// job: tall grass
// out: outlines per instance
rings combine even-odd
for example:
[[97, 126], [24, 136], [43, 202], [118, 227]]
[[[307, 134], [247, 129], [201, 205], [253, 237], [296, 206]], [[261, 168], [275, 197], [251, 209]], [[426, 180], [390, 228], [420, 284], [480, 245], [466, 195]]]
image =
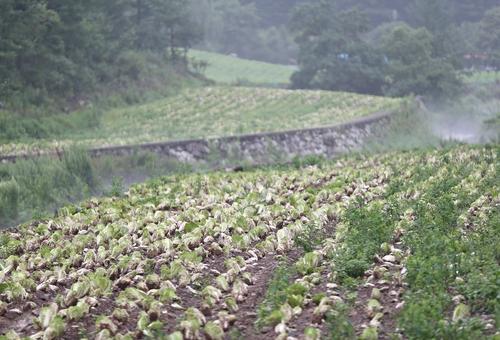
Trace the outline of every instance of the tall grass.
[[43, 158], [19, 161], [13, 164], [6, 164], [0, 165], [1, 180], [0, 185], [0, 225], [7, 225], [34, 217], [42, 217], [64, 203], [82, 199], [90, 194], [97, 184], [92, 168], [90, 159], [84, 150], [73, 149], [66, 152], [61, 159]]
[[47, 218], [51, 217], [60, 207], [86, 199], [92, 195], [102, 195], [119, 196], [132, 184], [144, 181], [150, 178], [177, 173], [206, 170], [201, 164], [195, 167], [171, 159], [147, 152], [137, 152], [127, 156], [108, 156], [92, 159], [84, 149], [72, 148], [64, 152], [59, 158], [43, 157], [27, 160], [23, 160], [10, 164], [0, 164], [0, 227], [12, 226], [32, 219]]
[[3, 219], [12, 219], [16, 218], [18, 214], [19, 204], [19, 197], [20, 187], [14, 179], [10, 179], [12, 180], [0, 182], [0, 222]]

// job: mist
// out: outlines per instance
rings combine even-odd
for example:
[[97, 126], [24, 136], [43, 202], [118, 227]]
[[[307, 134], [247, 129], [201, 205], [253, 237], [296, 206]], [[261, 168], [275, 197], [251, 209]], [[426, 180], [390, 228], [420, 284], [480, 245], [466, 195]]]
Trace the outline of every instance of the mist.
[[472, 87], [468, 95], [458, 98], [451, 102], [447, 101], [432, 105], [427, 110], [426, 115], [430, 130], [439, 138], [445, 141], [455, 141], [472, 144], [483, 143], [489, 143], [498, 141], [499, 133], [499, 126], [494, 121], [500, 112], [500, 102], [499, 98], [500, 88], [497, 84], [488, 86], [478, 86]]
[[471, 144], [482, 143], [490, 141], [494, 138], [494, 133], [491, 129], [487, 128], [485, 122], [478, 121], [474, 116], [457, 116], [445, 111], [443, 112], [435, 112], [430, 115], [430, 127], [432, 132], [441, 139], [447, 141], [457, 141]]

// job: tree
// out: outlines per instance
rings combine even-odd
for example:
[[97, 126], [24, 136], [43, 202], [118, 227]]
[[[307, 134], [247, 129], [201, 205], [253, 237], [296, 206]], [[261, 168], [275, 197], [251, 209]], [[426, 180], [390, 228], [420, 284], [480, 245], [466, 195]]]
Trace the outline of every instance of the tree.
[[107, 33], [110, 39], [120, 42], [121, 49], [151, 50], [149, 51], [163, 52], [168, 48], [173, 55], [177, 49], [188, 48], [201, 38], [200, 27], [194, 22], [191, 11], [192, 0], [111, 0], [103, 5], [106, 19]]
[[258, 31], [260, 19], [253, 4], [243, 5], [237, 0], [203, 0], [195, 4], [193, 10], [198, 21], [202, 23], [203, 30], [205, 33], [205, 48], [227, 54], [234, 53], [247, 57], [251, 56], [253, 50], [257, 49], [258, 41]]
[[299, 6], [292, 17], [291, 28], [296, 37], [296, 42], [299, 47], [299, 62], [300, 70], [295, 73], [292, 78], [293, 86], [297, 88], [315, 88], [377, 94], [381, 93], [381, 88], [383, 84], [383, 73], [384, 63], [383, 56], [375, 49], [361, 39], [361, 35], [368, 30], [368, 20], [364, 13], [356, 9], [339, 12], [331, 2], [320, 1]]
[[192, 20], [189, 8], [188, 1], [182, 0], [151, 0], [147, 1], [139, 0], [135, 0], [136, 32], [136, 45], [138, 49], [144, 49], [155, 50], [160, 52], [168, 48], [171, 55], [175, 58], [177, 49], [182, 49], [189, 48], [201, 35], [196, 23]]
[[[229, 0], [197, 0], [192, 9], [197, 22], [202, 24], [204, 35], [204, 40], [198, 47], [202, 49], [227, 54], [235, 54], [243, 58], [259, 60], [276, 63], [289, 63], [291, 59], [295, 59], [297, 48], [286, 26], [289, 12], [292, 6], [285, 0], [265, 1]], [[276, 19], [273, 23], [272, 18]]]
[[490, 56], [490, 62], [494, 67], [500, 68], [500, 6], [487, 11], [480, 23], [480, 47], [484, 49]]
[[0, 94], [4, 97], [21, 90], [23, 86], [27, 84], [34, 87], [43, 88], [48, 86], [57, 88], [61, 78], [59, 71], [65, 62], [64, 56], [56, 59], [55, 55], [63, 50], [62, 41], [53, 32], [61, 23], [57, 13], [47, 8], [47, 3], [43, 1], [29, 0], [5, 0], [0, 3], [0, 76], [2, 80], [0, 87]]
[[481, 37], [480, 41], [480, 45], [484, 50], [492, 52], [493, 51], [500, 51], [500, 6], [492, 9], [486, 12], [483, 18], [480, 23], [480, 27], [481, 31], [480, 35]]
[[5, 101], [14, 97], [20, 102], [27, 101], [39, 105], [44, 99], [53, 98], [76, 99], [93, 90], [100, 84], [113, 81], [121, 74], [120, 64], [116, 62], [125, 55], [138, 68], [146, 68], [146, 53], [154, 54], [156, 60], [165, 60], [165, 55], [174, 59], [200, 38], [200, 33], [192, 19], [190, 9], [190, 0], [54, 0], [1, 0], [0, 7], [0, 100]]
[[433, 56], [433, 35], [425, 28], [414, 29], [404, 24], [395, 28], [384, 37], [383, 36], [382, 48], [388, 60], [387, 76], [384, 91], [387, 95], [396, 96], [403, 96], [411, 94], [427, 95], [433, 97], [439, 97], [453, 94], [458, 89], [460, 82], [455, 71], [451, 63], [442, 58]]

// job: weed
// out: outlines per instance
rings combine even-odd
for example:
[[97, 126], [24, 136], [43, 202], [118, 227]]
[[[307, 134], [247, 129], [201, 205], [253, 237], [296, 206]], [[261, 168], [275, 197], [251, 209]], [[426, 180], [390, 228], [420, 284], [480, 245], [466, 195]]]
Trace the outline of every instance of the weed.
[[257, 311], [258, 317], [256, 323], [256, 327], [259, 329], [266, 325], [273, 323], [274, 319], [281, 319], [281, 315], [279, 309], [288, 299], [287, 293], [287, 289], [290, 285], [290, 282], [294, 274], [293, 268], [283, 263], [275, 269], [273, 276], [268, 285], [264, 300], [258, 307]]
[[292, 159], [292, 165], [297, 169], [303, 168], [309, 166], [315, 166], [323, 164], [325, 160], [324, 156], [320, 155], [306, 155], [308, 156], [303, 156], [301, 157], [297, 156]]
[[118, 197], [122, 196], [123, 192], [125, 191], [122, 177], [114, 177], [112, 181], [111, 187], [109, 192], [108, 195], [109, 196], [114, 197]]
[[379, 251], [380, 245], [391, 237], [394, 227], [394, 223], [399, 217], [397, 213], [397, 205], [394, 203], [388, 203], [384, 204], [377, 202], [367, 206], [362, 204], [362, 202], [357, 202], [346, 210], [343, 220], [347, 227], [345, 238], [346, 247], [339, 251], [334, 259], [338, 278], [341, 281], [347, 278], [356, 278], [362, 276], [372, 261], [373, 256]]
[[344, 304], [340, 303], [335, 305], [335, 309], [327, 313], [325, 321], [328, 333], [328, 338], [333, 340], [337, 340], [356, 339], [354, 328], [350, 321], [348, 316], [349, 308]]

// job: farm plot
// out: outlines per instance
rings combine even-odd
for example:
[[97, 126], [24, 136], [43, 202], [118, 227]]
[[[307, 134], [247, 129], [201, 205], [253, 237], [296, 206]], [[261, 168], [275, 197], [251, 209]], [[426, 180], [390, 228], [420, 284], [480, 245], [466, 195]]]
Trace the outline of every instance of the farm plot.
[[128, 339], [146, 337], [174, 339], [241, 339], [296, 338], [371, 339], [397, 337], [416, 339], [440, 338], [471, 339], [493, 337], [496, 330], [495, 313], [498, 309], [498, 257], [500, 205], [498, 174], [499, 146], [485, 148], [457, 147], [449, 150], [350, 157], [331, 163], [294, 170], [257, 170], [249, 172], [200, 174], [165, 178], [133, 187], [121, 198], [94, 199], [79, 205], [61, 209], [57, 218], [33, 223], [1, 233], [0, 331], [10, 338], [21, 336], [74, 339], [78, 337]]
[[208, 87], [188, 90], [179, 95], [143, 105], [108, 111], [103, 114], [100, 127], [61, 137], [57, 140], [37, 140], [32, 143], [14, 143], [0, 145], [0, 154], [23, 154], [63, 148], [75, 143], [79, 143], [87, 147], [113, 146], [194, 138], [225, 136], [252, 133], [281, 131], [291, 129], [308, 128], [341, 123], [376, 112], [396, 110], [401, 103], [401, 99], [396, 99], [337, 92], [317, 91], [296, 91], [277, 89], [232, 87]]
[[239, 58], [234, 56], [230, 56], [221, 54], [198, 50], [190, 50], [188, 56], [197, 61], [204, 61], [208, 63], [205, 72], [206, 77], [220, 83], [230, 85], [239, 82], [244, 82], [263, 85], [285, 85], [290, 83], [290, 79], [296, 68], [295, 66], [281, 65]]

